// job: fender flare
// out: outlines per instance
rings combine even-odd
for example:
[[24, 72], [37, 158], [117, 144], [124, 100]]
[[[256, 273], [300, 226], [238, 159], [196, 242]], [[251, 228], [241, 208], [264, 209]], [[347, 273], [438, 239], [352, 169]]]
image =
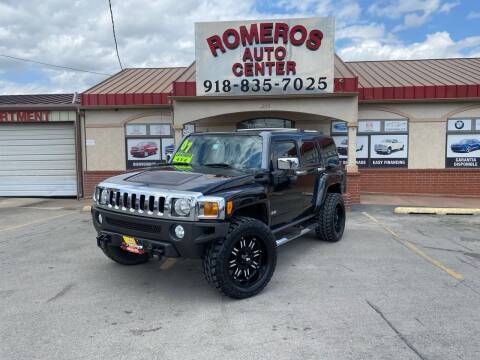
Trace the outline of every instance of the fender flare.
[[326, 196], [327, 192], [327, 175], [323, 174], [323, 175], [319, 177], [316, 188], [316, 191], [313, 193], [316, 194], [315, 199], [315, 207], [314, 211], [317, 212], [320, 208]]
[[317, 212], [323, 204], [328, 192], [328, 188], [333, 185], [340, 185], [341, 191], [342, 194], [345, 188], [343, 182], [341, 178], [337, 179], [329, 183], [329, 178], [337, 178], [337, 175], [322, 174], [324, 175], [320, 176], [317, 182], [316, 187], [314, 194], [315, 206], [314, 211]]

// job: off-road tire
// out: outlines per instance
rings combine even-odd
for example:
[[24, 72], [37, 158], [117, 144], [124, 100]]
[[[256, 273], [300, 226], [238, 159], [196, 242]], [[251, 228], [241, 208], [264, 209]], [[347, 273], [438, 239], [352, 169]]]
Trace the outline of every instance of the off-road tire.
[[[337, 242], [342, 238], [345, 225], [345, 217], [346, 219], [344, 201], [342, 195], [338, 193], [327, 193], [324, 203], [319, 212], [318, 217], [318, 223], [316, 229], [316, 234], [319, 239], [329, 242]], [[336, 222], [336, 216], [340, 215], [340, 227]], [[340, 209], [340, 214], [337, 213]]]
[[105, 255], [113, 261], [122, 265], [137, 265], [142, 264], [148, 262], [149, 258], [149, 254], [137, 254], [128, 252], [117, 246], [102, 245], [102, 249]]
[[[203, 268], [205, 277], [208, 283], [224, 295], [236, 299], [242, 299], [254, 296], [263, 290], [270, 280], [274, 272], [277, 258], [277, 252], [275, 239], [269, 228], [262, 221], [247, 217], [237, 217], [232, 220], [226, 237], [222, 239], [218, 239], [210, 243], [205, 250], [203, 261]], [[232, 276], [229, 272], [228, 260], [235, 245], [241, 237], [249, 235], [254, 235], [263, 245], [265, 252], [265, 268], [262, 274], [255, 283], [248, 287], [240, 286], [234, 282]]]

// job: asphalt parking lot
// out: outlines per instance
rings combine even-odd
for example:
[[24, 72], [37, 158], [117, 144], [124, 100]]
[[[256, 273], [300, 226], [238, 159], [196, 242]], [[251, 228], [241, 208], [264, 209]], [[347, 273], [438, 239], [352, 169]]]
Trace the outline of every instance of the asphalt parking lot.
[[123, 267], [112, 262], [96, 247], [94, 230], [88, 214], [75, 207], [52, 206], [47, 203], [35, 206], [27, 203], [16, 207], [0, 206], [0, 359], [337, 359], [480, 359], [480, 216], [428, 216], [394, 215], [390, 207], [360, 207], [349, 213], [344, 240], [335, 244], [322, 243], [309, 235], [279, 248], [278, 266], [271, 283], [260, 295], [246, 300], [236, 301], [221, 297], [204, 282], [200, 261], [182, 260], [175, 263], [154, 261], [142, 266]]

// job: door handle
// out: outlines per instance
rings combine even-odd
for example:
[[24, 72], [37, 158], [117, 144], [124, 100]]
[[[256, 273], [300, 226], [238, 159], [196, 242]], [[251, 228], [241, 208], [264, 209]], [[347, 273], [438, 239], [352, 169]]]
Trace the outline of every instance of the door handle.
[[321, 167], [317, 168], [318, 173], [319, 172], [323, 172], [326, 171], [326, 168], [322, 167]]
[[303, 175], [307, 174], [307, 171], [305, 170], [296, 170], [295, 173], [297, 175]]

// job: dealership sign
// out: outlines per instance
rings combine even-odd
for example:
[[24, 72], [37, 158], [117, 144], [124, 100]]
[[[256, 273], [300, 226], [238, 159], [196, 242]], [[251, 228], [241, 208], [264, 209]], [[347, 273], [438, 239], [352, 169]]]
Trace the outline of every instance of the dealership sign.
[[49, 111], [0, 111], [0, 123], [13, 122], [49, 122]]
[[221, 22], [204, 22], [195, 24], [196, 76], [196, 85], [197, 95], [252, 95], [299, 94], [333, 92], [334, 68], [334, 19], [330, 17], [321, 18]]

